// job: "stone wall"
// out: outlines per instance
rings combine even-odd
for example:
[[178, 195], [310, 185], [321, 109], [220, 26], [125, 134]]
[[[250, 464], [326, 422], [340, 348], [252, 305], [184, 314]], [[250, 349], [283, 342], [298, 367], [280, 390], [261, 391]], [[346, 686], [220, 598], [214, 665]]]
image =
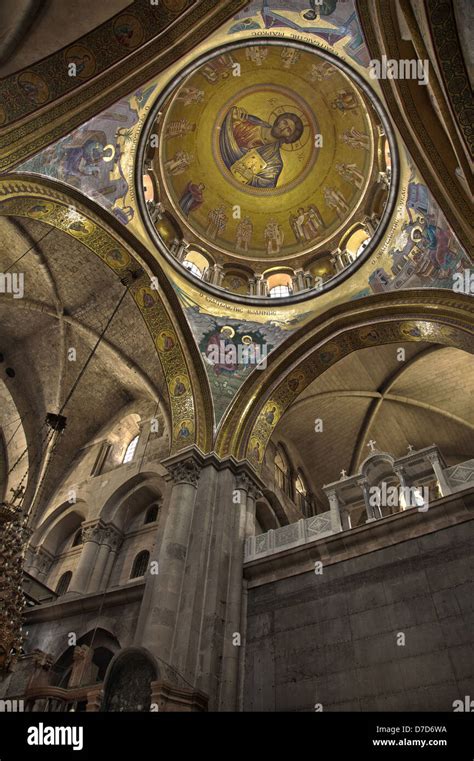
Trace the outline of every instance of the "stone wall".
[[[403, 514], [348, 532], [315, 545], [310, 563], [307, 556], [300, 564], [302, 572], [298, 572], [298, 558], [306, 551], [299, 547], [278, 558], [248, 565], [245, 572], [249, 580], [244, 705], [246, 711], [314, 711], [317, 703], [326, 711], [452, 711], [452, 701], [474, 693], [474, 651], [472, 642], [474, 593], [473, 572], [474, 530], [471, 495], [454, 503], [452, 499], [426, 513]], [[315, 558], [323, 558], [323, 574], [315, 574]]]

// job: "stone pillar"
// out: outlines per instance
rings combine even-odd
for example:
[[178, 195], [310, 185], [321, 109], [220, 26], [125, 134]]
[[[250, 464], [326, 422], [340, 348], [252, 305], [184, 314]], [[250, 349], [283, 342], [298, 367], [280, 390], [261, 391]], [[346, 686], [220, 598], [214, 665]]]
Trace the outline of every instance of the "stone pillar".
[[267, 283], [262, 274], [257, 274], [256, 272], [255, 276], [256, 286], [256, 296], [267, 296]]
[[92, 570], [87, 589], [88, 592], [97, 592], [106, 588], [112, 567], [113, 563], [109, 565], [109, 556], [113, 551], [113, 561], [115, 560], [115, 556], [122, 539], [122, 535], [112, 526], [106, 526], [98, 533], [99, 545], [95, 563]]
[[[244, 543], [249, 531], [255, 530], [255, 500], [259, 492], [255, 484], [246, 472], [235, 475], [235, 489], [233, 494], [236, 498], [238, 492], [241, 499], [237, 503], [233, 498], [234, 522], [234, 529], [233, 536], [234, 548], [229, 576], [229, 592], [227, 600], [227, 609], [228, 613], [224, 638], [219, 699], [219, 711], [235, 711], [238, 704], [240, 692], [240, 681], [243, 676], [241, 665], [245, 652], [246, 623], [242, 615], [243, 577]], [[238, 645], [234, 640], [237, 636], [241, 638]]]
[[363, 494], [366, 509], [367, 517], [366, 523], [376, 520], [376, 516], [373, 508], [370, 504], [369, 498], [368, 483], [365, 478], [357, 481], [357, 484], [361, 487]]
[[446, 496], [452, 493], [449, 485], [444, 475], [444, 473], [440, 463], [438, 454], [434, 452], [428, 455], [428, 459], [432, 466], [436, 477], [440, 486], [441, 496]]
[[215, 263], [214, 266], [212, 276], [212, 284], [217, 286], [221, 286], [224, 276], [224, 271], [222, 265]]
[[112, 526], [108, 526], [104, 538], [104, 544], [109, 548], [104, 569], [99, 580], [98, 591], [102, 591], [107, 588], [116, 558], [123, 542], [123, 535], [119, 530]]
[[326, 492], [328, 497], [330, 506], [331, 528], [333, 532], [338, 532], [342, 531], [342, 527], [338, 497], [335, 489], [331, 489]]
[[343, 252], [338, 249], [333, 253], [332, 258], [335, 266], [336, 272], [340, 272], [345, 269], [345, 265], [342, 258], [342, 253]]
[[68, 684], [68, 688], [77, 687], [87, 684], [93, 683], [97, 667], [92, 662], [94, 652], [92, 648], [84, 644], [74, 648], [73, 655], [73, 662], [72, 669]]
[[[399, 480], [401, 489], [405, 491], [408, 488], [405, 479], [405, 475], [402, 467], [394, 467], [393, 470]], [[404, 511], [407, 506], [402, 504], [399, 496], [399, 511]]]
[[158, 562], [159, 574], [148, 574], [136, 632], [136, 643], [148, 648], [166, 662], [170, 664], [181, 597], [197, 487], [201, 469], [200, 465], [193, 455], [188, 454], [185, 458], [165, 464], [174, 483], [171, 492], [161, 545], [157, 547], [151, 559]]
[[341, 511], [341, 515], [342, 529], [344, 531], [352, 529], [351, 519], [349, 510], [345, 507], [343, 507]]
[[87, 593], [88, 584], [95, 565], [99, 548], [99, 544], [103, 527], [100, 521], [83, 524], [82, 533], [83, 546], [78, 565], [73, 573], [69, 588], [65, 596], [81, 595]]

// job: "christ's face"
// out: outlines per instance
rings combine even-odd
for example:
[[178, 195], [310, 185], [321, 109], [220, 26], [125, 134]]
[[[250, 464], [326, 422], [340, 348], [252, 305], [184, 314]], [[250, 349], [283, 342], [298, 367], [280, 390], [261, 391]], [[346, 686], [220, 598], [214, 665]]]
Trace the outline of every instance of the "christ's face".
[[271, 132], [272, 136], [278, 139], [282, 138], [288, 140], [293, 136], [296, 130], [295, 122], [291, 119], [285, 117], [278, 120], [274, 125]]

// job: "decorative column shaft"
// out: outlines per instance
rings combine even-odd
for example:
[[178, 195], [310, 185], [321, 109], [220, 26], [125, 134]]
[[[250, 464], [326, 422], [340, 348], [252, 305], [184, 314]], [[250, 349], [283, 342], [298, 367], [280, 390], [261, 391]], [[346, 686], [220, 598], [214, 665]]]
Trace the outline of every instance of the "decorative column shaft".
[[331, 527], [333, 532], [338, 532], [342, 531], [342, 527], [340, 511], [339, 503], [337, 494], [335, 489], [332, 489], [326, 492], [329, 500], [330, 507]]
[[159, 574], [148, 574], [137, 627], [136, 638], [137, 643], [149, 648], [152, 652], [156, 652], [166, 662], [170, 662], [184, 576], [196, 491], [201, 469], [194, 457], [190, 456], [183, 460], [168, 464], [167, 468], [174, 483], [170, 496], [168, 510], [161, 544], [151, 559], [159, 562]]
[[[243, 676], [241, 667], [245, 652], [245, 638], [246, 622], [242, 614], [243, 578], [244, 543], [248, 531], [255, 531], [255, 500], [259, 493], [258, 489], [251, 478], [245, 473], [240, 473], [235, 478], [235, 487], [234, 496], [238, 491], [240, 497], [239, 502], [233, 502], [232, 508], [234, 512], [234, 530], [233, 535], [234, 549], [229, 576], [229, 590], [227, 602], [227, 608], [228, 614], [224, 639], [221, 672], [221, 680], [219, 698], [219, 711], [235, 711], [238, 705], [240, 689], [240, 682]], [[233, 639], [236, 633], [240, 634], [241, 644], [237, 647]]]
[[361, 487], [363, 494], [366, 509], [367, 517], [366, 523], [376, 520], [375, 512], [374, 512], [373, 508], [370, 503], [368, 489], [368, 484], [365, 479], [357, 480], [357, 484]]
[[109, 563], [109, 558], [112, 554], [115, 561], [115, 555], [122, 538], [120, 533], [112, 526], [108, 526], [103, 528], [98, 537], [100, 542], [96, 558], [95, 564], [90, 577], [87, 590], [89, 592], [97, 592], [106, 588], [112, 567]]
[[78, 565], [73, 573], [69, 588], [65, 596], [79, 595], [87, 593], [88, 584], [96, 562], [103, 526], [98, 520], [95, 523], [83, 524], [82, 533], [83, 546]]
[[428, 459], [432, 466], [437, 479], [440, 486], [441, 496], [446, 496], [451, 494], [451, 489], [446, 479], [437, 454], [433, 453], [428, 455]]

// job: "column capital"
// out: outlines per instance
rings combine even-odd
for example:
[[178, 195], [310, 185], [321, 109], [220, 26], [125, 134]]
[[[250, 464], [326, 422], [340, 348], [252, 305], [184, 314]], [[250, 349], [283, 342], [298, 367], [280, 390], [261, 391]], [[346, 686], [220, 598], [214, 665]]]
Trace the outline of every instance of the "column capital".
[[99, 520], [95, 520], [97, 521], [90, 522], [86, 524], [82, 524], [82, 541], [84, 545], [88, 542], [94, 542], [99, 545], [102, 541], [102, 539], [104, 524]]
[[109, 547], [113, 551], [117, 551], [120, 547], [122, 543], [123, 539], [123, 533], [114, 526], [108, 525], [102, 529], [101, 541], [100, 543]]
[[196, 487], [198, 483], [201, 471], [201, 466], [192, 455], [187, 457], [187, 458], [174, 463], [170, 463], [166, 465], [169, 474], [172, 480], [175, 484], [186, 483]]
[[249, 497], [253, 499], [257, 499], [262, 495], [261, 491], [258, 486], [249, 474], [243, 472], [236, 474], [236, 488], [240, 490], [246, 491]]

